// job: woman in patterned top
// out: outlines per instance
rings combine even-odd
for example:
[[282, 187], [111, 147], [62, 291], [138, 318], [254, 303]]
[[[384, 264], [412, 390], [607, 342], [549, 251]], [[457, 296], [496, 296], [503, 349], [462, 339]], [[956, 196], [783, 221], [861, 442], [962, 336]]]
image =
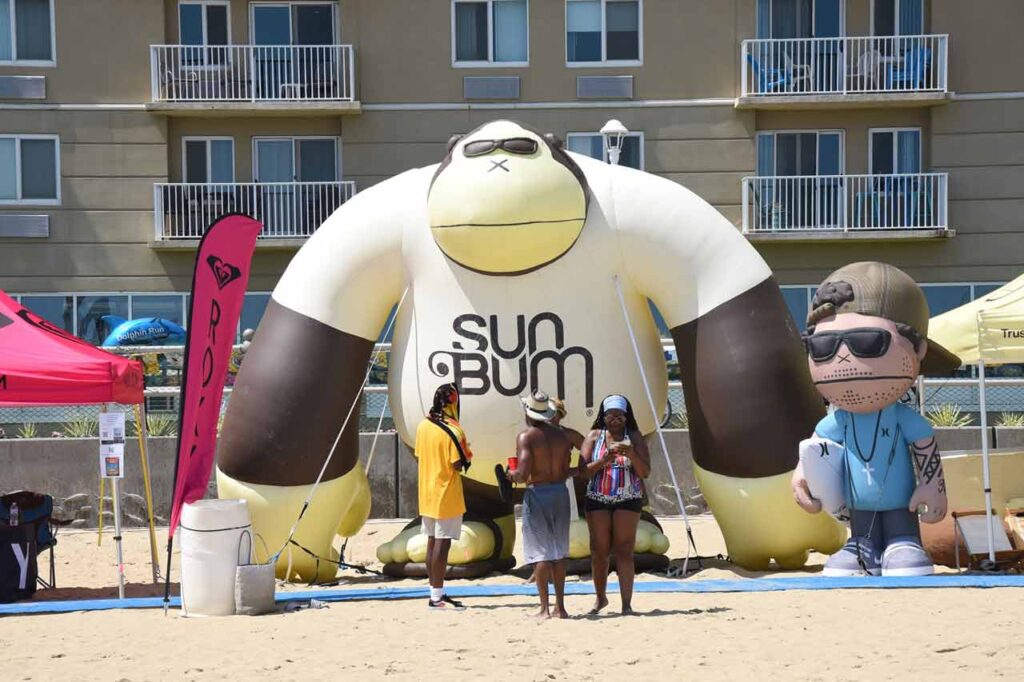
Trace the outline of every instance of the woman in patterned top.
[[610, 553], [614, 550], [619, 581], [623, 614], [632, 614], [631, 600], [634, 577], [634, 548], [636, 532], [645, 498], [644, 478], [650, 474], [650, 455], [637, 425], [630, 402], [622, 395], [611, 395], [604, 399], [591, 431], [585, 440], [581, 452], [588, 479], [585, 507], [590, 536], [592, 571], [596, 594], [596, 603], [590, 614], [596, 614], [608, 604], [606, 589]]

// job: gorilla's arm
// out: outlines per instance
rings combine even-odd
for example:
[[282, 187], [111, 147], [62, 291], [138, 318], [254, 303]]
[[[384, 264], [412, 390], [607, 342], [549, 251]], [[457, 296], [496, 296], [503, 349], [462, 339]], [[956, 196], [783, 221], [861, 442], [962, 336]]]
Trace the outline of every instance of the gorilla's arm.
[[[218, 460], [219, 469], [232, 479], [252, 483], [282, 486], [307, 485], [315, 480], [360, 389], [374, 343], [392, 306], [400, 299], [403, 280], [401, 233], [411, 197], [424, 190], [429, 173], [413, 170], [356, 195], [333, 214], [296, 255], [279, 282], [245, 358], [228, 406]], [[325, 474], [324, 481], [340, 477], [352, 468], [358, 455], [358, 408], [353, 414]]]
[[[361, 386], [373, 342], [335, 329], [287, 308], [271, 300], [245, 359], [230, 399], [221, 441], [219, 469], [233, 478], [251, 483], [278, 485], [300, 485], [314, 482]], [[326, 481], [349, 472], [358, 456], [358, 409], [349, 422], [325, 475]]]
[[695, 462], [704, 469], [722, 475], [743, 478], [766, 477], [790, 471], [796, 466], [798, 442], [809, 435], [824, 412], [823, 402], [811, 383], [806, 360], [798, 335], [773, 276], [693, 321], [671, 329], [680, 364]]
[[704, 469], [721, 475], [745, 478], [772, 476], [794, 469], [799, 441], [810, 434], [825, 408], [811, 382], [798, 332], [768, 266], [746, 238], [710, 204], [674, 182], [624, 169], [607, 167], [613, 184], [612, 210], [622, 253], [633, 255], [624, 259], [625, 271], [636, 290], [654, 301], [671, 329], [681, 368], [695, 461]]

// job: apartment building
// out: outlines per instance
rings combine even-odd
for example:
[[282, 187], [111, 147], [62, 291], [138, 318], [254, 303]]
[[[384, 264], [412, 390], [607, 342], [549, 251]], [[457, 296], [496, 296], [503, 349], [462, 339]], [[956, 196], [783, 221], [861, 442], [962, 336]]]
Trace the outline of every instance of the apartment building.
[[324, 0], [0, 0], [0, 287], [60, 326], [98, 343], [106, 316], [183, 318], [197, 241], [208, 222], [224, 210], [250, 212], [267, 225], [258, 245], [242, 326], [254, 326], [290, 257], [329, 213], [355, 193], [406, 169], [439, 161], [449, 137], [493, 118], [510, 117], [561, 136], [574, 151], [602, 158], [606, 142], [597, 131], [612, 117], [629, 127], [620, 162], [678, 181], [711, 202], [751, 240], [774, 269], [796, 318], [803, 320], [812, 288], [831, 270], [852, 260], [879, 259], [897, 264], [923, 283], [935, 313], [967, 301], [1024, 272], [1024, 70], [1014, 34], [1024, 22], [1024, 3], [1014, 0]]

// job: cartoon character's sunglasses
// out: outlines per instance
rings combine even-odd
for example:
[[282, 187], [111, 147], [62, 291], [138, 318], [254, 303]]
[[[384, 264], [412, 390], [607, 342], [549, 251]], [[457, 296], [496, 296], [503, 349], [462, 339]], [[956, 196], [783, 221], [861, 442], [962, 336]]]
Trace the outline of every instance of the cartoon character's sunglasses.
[[476, 140], [466, 143], [463, 149], [463, 154], [467, 157], [473, 157], [485, 155], [499, 148], [514, 154], [529, 155], [535, 153], [538, 149], [538, 143], [535, 139], [517, 137], [498, 140]]
[[855, 328], [842, 331], [824, 331], [803, 335], [802, 339], [809, 356], [816, 362], [824, 362], [833, 358], [844, 343], [854, 356], [862, 358], [876, 358], [885, 355], [891, 345], [892, 337], [889, 331], [876, 328]]

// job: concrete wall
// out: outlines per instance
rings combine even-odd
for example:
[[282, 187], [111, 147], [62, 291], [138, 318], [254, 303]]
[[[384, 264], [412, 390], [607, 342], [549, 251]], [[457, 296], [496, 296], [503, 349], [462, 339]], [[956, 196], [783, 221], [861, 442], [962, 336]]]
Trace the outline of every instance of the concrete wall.
[[[95, 527], [97, 520], [99, 483], [97, 474], [98, 451], [95, 439], [0, 439], [0, 493], [25, 488], [54, 496], [57, 517], [74, 519], [77, 527]], [[415, 459], [394, 433], [382, 433], [378, 437], [368, 475], [373, 499], [372, 518], [410, 518], [417, 515], [417, 472]], [[707, 508], [695, 479], [688, 430], [663, 431], [678, 482], [690, 515], [706, 512]], [[154, 504], [158, 525], [166, 524], [171, 496], [176, 438], [150, 438], [150, 462]], [[651, 507], [656, 515], [677, 515], [679, 511], [668, 468], [657, 436], [647, 438], [652, 460], [652, 473], [646, 481]], [[137, 442], [126, 444], [126, 476], [122, 485], [126, 525], [145, 525], [144, 488], [139, 464]], [[980, 427], [957, 429], [937, 429], [937, 441], [941, 451], [978, 450], [980, 446]], [[991, 428], [990, 446], [1003, 448], [1024, 447], [1024, 429]], [[360, 460], [365, 466], [373, 446], [373, 434], [360, 434]], [[112, 523], [109, 498], [106, 503], [105, 524]], [[211, 479], [209, 495], [215, 497], [215, 480]]]

